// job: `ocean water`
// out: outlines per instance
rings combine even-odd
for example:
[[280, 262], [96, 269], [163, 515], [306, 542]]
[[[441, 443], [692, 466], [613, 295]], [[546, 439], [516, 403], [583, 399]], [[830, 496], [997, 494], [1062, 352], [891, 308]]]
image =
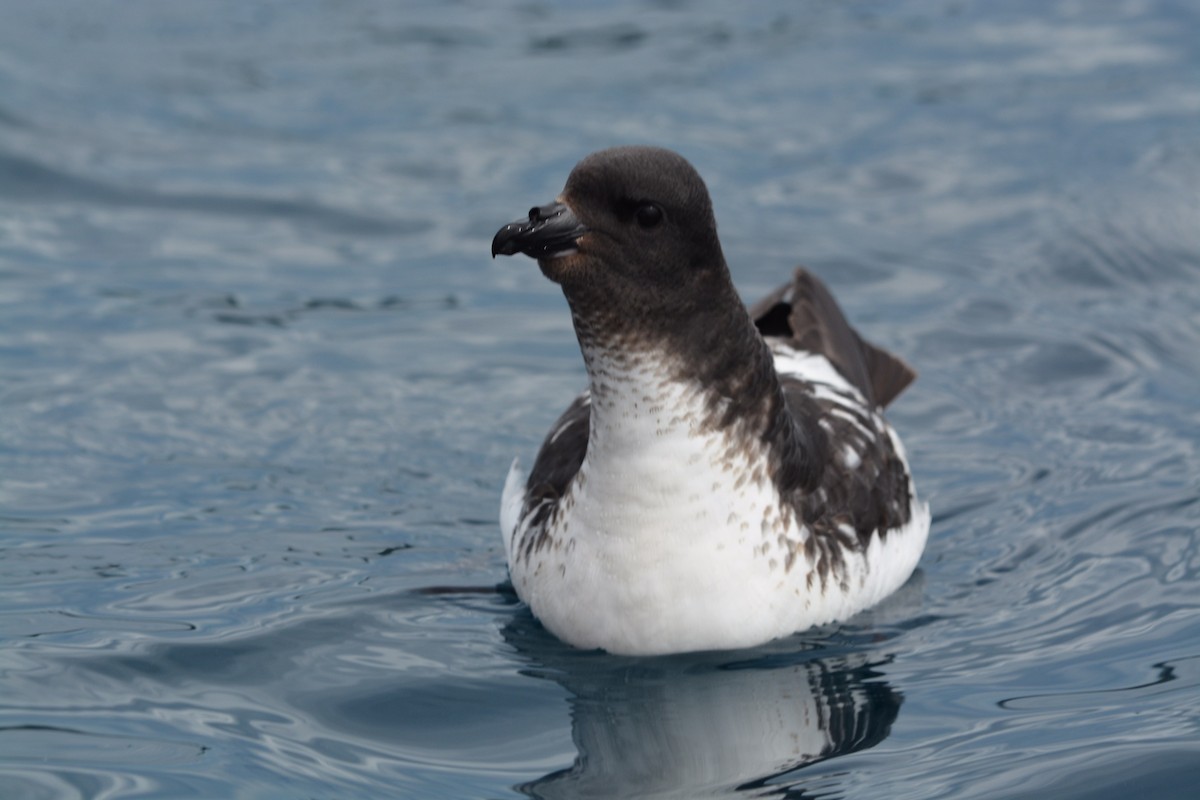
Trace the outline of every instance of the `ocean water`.
[[[1185, 0], [804, 2], [351, 2], [167, 3], [142, 0], [0, 0], [0, 798], [502, 798], [506, 797], [1193, 798], [1200, 774], [1200, 8]], [[527, 458], [585, 378], [562, 297], [528, 259], [488, 259], [496, 228], [557, 194], [571, 166], [592, 149], [644, 142], [681, 150], [708, 180], [735, 282], [748, 300], [773, 288], [801, 261], [826, 279], [861, 332], [912, 361], [922, 376], [891, 410], [935, 519], [928, 547], [913, 581], [872, 613], [747, 651], [637, 660], [574, 651], [554, 641], [509, 593], [496, 516], [501, 483], [514, 454]]]

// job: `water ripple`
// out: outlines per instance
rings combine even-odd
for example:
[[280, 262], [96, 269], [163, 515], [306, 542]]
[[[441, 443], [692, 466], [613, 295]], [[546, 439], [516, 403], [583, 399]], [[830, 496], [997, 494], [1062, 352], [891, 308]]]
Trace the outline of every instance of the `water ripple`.
[[379, 235], [406, 236], [425, 228], [431, 223], [419, 220], [383, 220], [332, 208], [314, 202], [259, 197], [160, 191], [115, 185], [54, 169], [22, 157], [0, 151], [0, 179], [5, 185], [8, 202], [18, 201], [27, 203], [84, 204], [108, 207], [123, 207], [219, 215], [239, 218], [244, 217], [279, 218], [298, 225], [314, 225], [336, 232], [361, 236]]

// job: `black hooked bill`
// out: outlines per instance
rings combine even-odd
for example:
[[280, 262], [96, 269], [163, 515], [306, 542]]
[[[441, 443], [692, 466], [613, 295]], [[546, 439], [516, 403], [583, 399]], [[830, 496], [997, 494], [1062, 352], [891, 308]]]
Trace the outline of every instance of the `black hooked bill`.
[[578, 238], [587, 232], [587, 228], [579, 221], [569, 207], [562, 203], [556, 202], [547, 205], [530, 209], [527, 220], [518, 220], [506, 225], [498, 231], [493, 240], [491, 250], [493, 258], [498, 254], [513, 255], [519, 252], [535, 258], [551, 258], [568, 255], [576, 249]]

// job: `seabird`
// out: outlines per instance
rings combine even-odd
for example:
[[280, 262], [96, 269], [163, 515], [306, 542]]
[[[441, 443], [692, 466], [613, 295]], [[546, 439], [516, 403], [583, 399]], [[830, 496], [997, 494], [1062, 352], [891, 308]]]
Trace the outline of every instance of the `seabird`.
[[515, 460], [503, 487], [500, 520], [513, 587], [549, 631], [577, 647], [633, 656], [741, 648], [851, 616], [883, 599], [906, 582], [919, 560], [930, 526], [929, 506], [918, 501], [902, 444], [881, 412], [916, 376], [907, 363], [860, 338], [821, 281], [801, 267], [786, 284], [747, 310], [736, 293], [721, 248], [707, 187], [691, 164], [671, 150], [621, 146], [591, 154], [574, 167], [559, 198], [498, 231], [491, 254], [534, 256], [544, 276], [560, 285], [568, 304], [590, 383], [551, 428], [527, 476]]

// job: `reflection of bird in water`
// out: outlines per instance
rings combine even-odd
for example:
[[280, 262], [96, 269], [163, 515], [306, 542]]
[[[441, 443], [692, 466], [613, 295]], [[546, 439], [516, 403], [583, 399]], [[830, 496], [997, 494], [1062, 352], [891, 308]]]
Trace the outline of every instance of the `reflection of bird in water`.
[[554, 680], [570, 692], [572, 735], [579, 754], [572, 766], [516, 787], [526, 795], [538, 798], [691, 798], [742, 790], [749, 796], [784, 795], [803, 788], [803, 776], [788, 774], [817, 762], [873, 747], [888, 736], [902, 700], [876, 669], [887, 663], [854, 653], [822, 658], [820, 651], [774, 652], [765, 647], [746, 654], [712, 653], [647, 661], [570, 651], [551, 645], [529, 623], [517, 619], [505, 628], [506, 638], [541, 665], [527, 672]]
[[521, 252], [537, 257], [542, 273], [560, 285], [569, 303], [590, 384], [554, 425], [527, 478], [515, 462], [504, 489], [500, 519], [515, 590], [550, 631], [575, 646], [639, 655], [746, 647], [859, 612], [896, 590], [914, 570], [930, 527], [928, 507], [916, 499], [902, 446], [880, 412], [916, 375], [904, 362], [858, 337], [823, 284], [804, 270], [748, 312], [736, 294], [722, 253], [707, 189], [691, 165], [670, 150], [618, 147], [591, 155], [574, 168], [558, 201], [531, 210], [528, 218], [505, 226], [493, 239], [492, 255]]

